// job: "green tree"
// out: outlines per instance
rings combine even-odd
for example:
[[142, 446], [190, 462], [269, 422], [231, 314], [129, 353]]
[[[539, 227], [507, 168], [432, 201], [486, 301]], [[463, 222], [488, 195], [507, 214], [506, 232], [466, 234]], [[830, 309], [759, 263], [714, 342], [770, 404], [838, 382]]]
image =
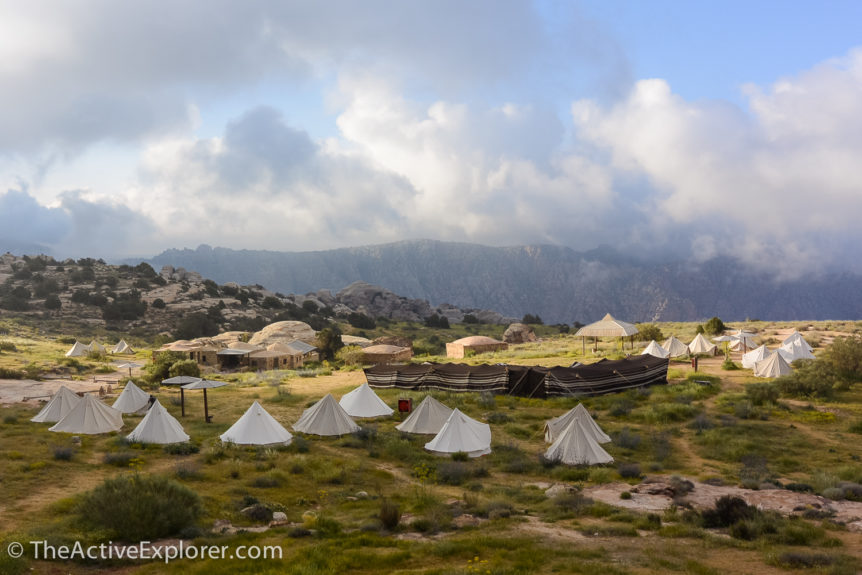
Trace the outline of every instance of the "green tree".
[[712, 317], [711, 319], [707, 321], [704, 325], [704, 332], [708, 335], [719, 335], [727, 328], [720, 318], [716, 317]]
[[540, 317], [541, 316], [530, 314], [529, 313], [524, 315], [522, 319], [522, 323], [526, 324], [541, 325], [544, 323]]
[[186, 359], [177, 361], [170, 365], [168, 372], [169, 377], [183, 376], [200, 377], [201, 373], [200, 368], [196, 361], [189, 359]]
[[147, 373], [147, 379], [152, 383], [158, 383], [170, 377], [170, 369], [173, 364], [179, 362], [189, 359], [186, 353], [174, 351], [165, 351], [159, 353], [154, 361], [146, 367]]
[[194, 339], [200, 337], [208, 337], [218, 334], [219, 330], [219, 324], [205, 313], [196, 312], [185, 316], [178, 324], [173, 333], [177, 339]]
[[45, 308], [51, 310], [57, 310], [61, 309], [62, 305], [60, 298], [55, 294], [51, 294], [46, 297], [44, 304]]
[[660, 341], [664, 339], [664, 336], [660, 328], [654, 324], [638, 324], [635, 326], [639, 329], [637, 336], [639, 341], [647, 341], [651, 340]]
[[342, 332], [337, 325], [332, 325], [319, 331], [316, 340], [316, 345], [322, 357], [327, 360], [333, 360], [338, 352], [344, 345], [341, 339]]
[[858, 336], [851, 337], [842, 337], [836, 338], [822, 356], [822, 360], [829, 363], [834, 374], [837, 378], [848, 384], [855, 382], [862, 381], [862, 337]]

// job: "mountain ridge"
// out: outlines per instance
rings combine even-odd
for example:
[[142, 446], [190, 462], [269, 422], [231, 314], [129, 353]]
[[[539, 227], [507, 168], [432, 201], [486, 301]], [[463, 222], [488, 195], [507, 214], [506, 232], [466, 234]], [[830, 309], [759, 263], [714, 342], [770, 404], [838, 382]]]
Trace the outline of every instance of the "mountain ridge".
[[848, 273], [831, 273], [781, 280], [748, 267], [739, 260], [725, 256], [698, 263], [679, 261], [646, 261], [605, 246], [581, 253], [565, 246], [541, 245], [493, 247], [461, 242], [445, 242], [425, 239], [319, 251], [289, 252], [266, 250], [240, 250], [202, 245], [195, 249], [171, 249], [145, 261], [157, 268], [164, 265], [183, 267], [220, 281], [264, 285], [272, 291], [306, 293], [327, 289], [335, 292], [358, 280], [380, 286], [406, 297], [428, 300], [432, 305], [449, 304], [463, 308], [491, 309], [516, 318], [528, 313], [539, 315], [547, 322], [591, 322], [608, 312], [630, 321], [698, 321], [715, 315], [735, 322], [746, 318], [796, 320], [854, 319], [862, 317], [862, 277]]

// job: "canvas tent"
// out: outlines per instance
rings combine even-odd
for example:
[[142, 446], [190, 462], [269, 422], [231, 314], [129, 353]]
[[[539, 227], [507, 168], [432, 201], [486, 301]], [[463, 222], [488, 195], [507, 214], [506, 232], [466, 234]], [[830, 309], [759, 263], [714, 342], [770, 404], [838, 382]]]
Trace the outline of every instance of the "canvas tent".
[[782, 347], [786, 345], [803, 344], [805, 348], [809, 351], [813, 351], [813, 349], [804, 338], [800, 332], [794, 330], [782, 343]]
[[130, 380], [128, 380], [122, 392], [113, 405], [113, 408], [125, 414], [145, 412], [149, 406], [150, 395], [142, 390]]
[[270, 445], [275, 444], [288, 445], [292, 440], [292, 435], [255, 400], [248, 410], [224, 433], [219, 438], [224, 442], [229, 442], [241, 445]]
[[114, 354], [134, 354], [134, 351], [124, 339], [122, 339], [112, 348], [111, 353]]
[[669, 352], [659, 345], [655, 340], [651, 340], [647, 347], [641, 352], [641, 355], [651, 355], [655, 357], [662, 358], [669, 358]]
[[323, 436], [340, 436], [358, 431], [360, 428], [338, 403], [331, 394], [328, 394], [319, 401], [304, 411], [299, 420], [293, 425], [293, 429], [299, 432]]
[[146, 415], [137, 426], [127, 437], [129, 441], [134, 442], [156, 444], [164, 444], [181, 443], [189, 440], [189, 435], [185, 433], [180, 423], [156, 400]]
[[90, 353], [91, 352], [102, 354], [106, 353], [105, 347], [98, 343], [98, 342], [94, 340], [87, 346]]
[[598, 321], [583, 327], [576, 332], [575, 336], [582, 337], [582, 343], [585, 353], [585, 341], [586, 337], [591, 337], [595, 338], [596, 344], [599, 337], [624, 337], [633, 335], [638, 333], [638, 329], [635, 325], [615, 319], [609, 312], [602, 319]]
[[593, 438], [597, 443], [609, 443], [611, 439], [598, 425], [591, 416], [583, 404], [579, 403], [577, 406], [559, 417], [547, 421], [545, 425], [545, 441], [551, 443], [555, 441], [566, 427], [570, 424], [572, 420], [577, 419], [581, 421], [585, 429]]
[[341, 397], [339, 404], [345, 411], [349, 415], [353, 417], [364, 418], [387, 416], [391, 415], [395, 411], [384, 403], [369, 386], [367, 382]]
[[90, 350], [88, 346], [78, 341], [75, 341], [74, 345], [65, 353], [65, 357], [79, 357], [84, 356], [88, 354]]
[[613, 458], [598, 444], [582, 421], [574, 417], [562, 431], [558, 437], [545, 453], [546, 459], [569, 465], [595, 465], [613, 462]]
[[688, 354], [689, 350], [687, 345], [672, 335], [661, 345], [668, 353], [671, 358], [677, 357]]
[[765, 345], [762, 345], [747, 353], [742, 356], [742, 366], [747, 369], [753, 369], [756, 363], [765, 359], [766, 359], [771, 352]]
[[55, 423], [59, 421], [72, 410], [82, 400], [79, 396], [64, 386], [61, 386], [53, 396], [31, 421], [39, 423]]
[[106, 405], [92, 395], [85, 395], [77, 405], [57, 423], [48, 430], [50, 431], [83, 434], [100, 434], [119, 430], [123, 425], [122, 414], [113, 408]]
[[799, 359], [814, 359], [815, 357], [804, 340], [800, 342], [797, 340], [788, 344], [782, 344], [777, 350], [788, 363], [791, 363]]
[[754, 338], [755, 334], [753, 333], [742, 330], [737, 330], [737, 332], [729, 335], [732, 339], [730, 345], [730, 349], [734, 351], [741, 351], [745, 352], [755, 348], [757, 344], [755, 343]]
[[716, 349], [716, 345], [707, 341], [702, 334], [697, 334], [688, 347], [691, 354], [714, 354]]
[[396, 426], [399, 431], [417, 434], [437, 434], [442, 429], [453, 410], [428, 395], [413, 411], [403, 422]]
[[772, 352], [767, 358], [755, 363], [754, 372], [755, 377], [774, 378], [789, 374], [793, 370], [779, 352]]
[[429, 442], [425, 444], [425, 449], [442, 456], [464, 451], [469, 457], [477, 457], [491, 453], [491, 431], [489, 425], [477, 421], [467, 416], [456, 408], [452, 412], [446, 422], [436, 436]]

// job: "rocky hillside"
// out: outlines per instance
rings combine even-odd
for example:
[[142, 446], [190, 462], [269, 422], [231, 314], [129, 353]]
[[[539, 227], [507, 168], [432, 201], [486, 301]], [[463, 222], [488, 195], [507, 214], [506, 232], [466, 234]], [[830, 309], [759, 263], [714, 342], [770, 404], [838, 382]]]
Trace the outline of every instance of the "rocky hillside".
[[260, 285], [241, 285], [230, 282], [220, 284], [197, 273], [165, 265], [158, 273], [147, 262], [136, 265], [109, 265], [100, 260], [88, 259], [57, 261], [49, 257], [17, 257], [8, 253], [0, 257], [0, 317], [19, 316], [40, 321], [53, 321], [61, 324], [113, 329], [143, 336], [169, 332], [175, 338], [191, 338], [229, 330], [254, 331], [273, 321], [290, 320], [304, 321], [319, 330], [334, 318], [354, 319], [357, 315], [398, 320], [421, 321], [436, 314], [457, 322], [467, 313], [486, 323], [504, 323], [511, 319], [492, 312], [456, 308], [452, 306], [432, 306], [426, 301], [402, 297], [382, 288], [362, 283], [353, 284], [334, 294], [324, 289], [304, 295], [286, 295], [268, 290]]
[[338, 290], [358, 280], [382, 286], [396, 293], [441, 305], [445, 302], [461, 308], [486, 308], [519, 318], [528, 313], [538, 315], [547, 322], [592, 322], [609, 312], [628, 321], [697, 321], [716, 315], [727, 320], [761, 319], [778, 320], [856, 319], [862, 317], [862, 277], [846, 274], [807, 276], [785, 282], [752, 269], [731, 258], [718, 258], [702, 263], [679, 262], [661, 263], [640, 261], [607, 248], [584, 252], [556, 246], [528, 246], [496, 248], [470, 244], [422, 240], [317, 252], [240, 251], [202, 246], [194, 250], [169, 250], [148, 261], [156, 266], [171, 265], [194, 269], [221, 282], [260, 283], [278, 291], [302, 293], [323, 288]]

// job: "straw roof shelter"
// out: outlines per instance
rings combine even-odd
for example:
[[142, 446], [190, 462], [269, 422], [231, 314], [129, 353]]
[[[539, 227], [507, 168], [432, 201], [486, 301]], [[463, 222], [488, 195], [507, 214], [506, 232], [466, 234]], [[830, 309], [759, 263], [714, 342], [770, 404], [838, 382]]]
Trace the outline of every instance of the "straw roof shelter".
[[476, 335], [478, 336], [468, 336], [446, 344], [446, 353], [448, 358], [464, 358], [468, 351], [476, 354], [508, 349], [508, 344], [504, 342], [489, 337]]
[[576, 332], [575, 336], [582, 337], [583, 349], [585, 354], [585, 341], [586, 337], [592, 337], [596, 340], [594, 348], [597, 348], [597, 342], [599, 337], [617, 337], [622, 338], [634, 335], [639, 332], [638, 328], [633, 324], [621, 321], [616, 319], [608, 312], [602, 319], [598, 321], [583, 327]]

